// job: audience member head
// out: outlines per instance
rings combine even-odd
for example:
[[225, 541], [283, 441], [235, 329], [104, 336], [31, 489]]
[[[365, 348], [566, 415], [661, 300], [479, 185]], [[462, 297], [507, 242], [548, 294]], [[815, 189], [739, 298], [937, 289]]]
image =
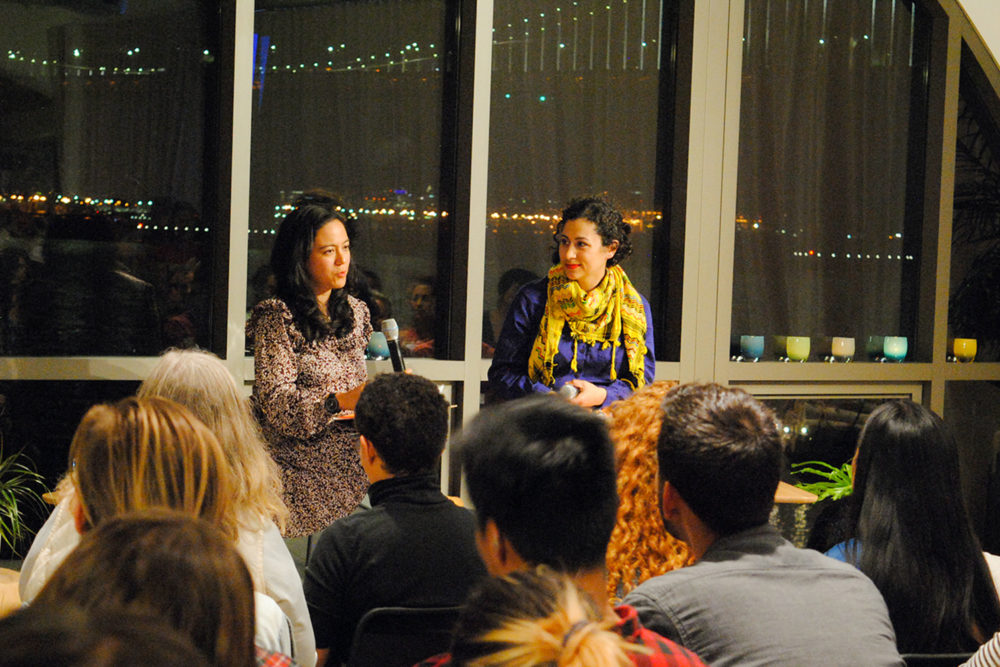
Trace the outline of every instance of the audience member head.
[[53, 610], [69, 604], [91, 611], [123, 611], [160, 617], [185, 636], [216, 665], [254, 665], [254, 598], [249, 572], [232, 542], [213, 525], [183, 513], [160, 509], [111, 518], [83, 536], [79, 545], [66, 557], [32, 603]]
[[194, 646], [190, 639], [173, 628], [164, 620], [155, 616], [108, 610], [85, 610], [72, 606], [49, 607], [33, 604], [0, 620], [0, 667], [45, 667], [64, 666], [105, 667], [207, 667], [211, 664], [205, 655]]
[[355, 425], [360, 435], [370, 442], [376, 451], [386, 471], [393, 476], [410, 475], [435, 471], [446, 442], [448, 430], [448, 404], [434, 383], [422, 377], [406, 373], [379, 374], [364, 389], [355, 408]]
[[686, 564], [690, 557], [686, 544], [662, 529], [657, 479], [657, 442], [660, 431], [663, 397], [677, 383], [670, 381], [658, 381], [641, 388], [625, 400], [614, 402], [608, 407], [611, 437], [615, 444], [619, 505], [616, 524], [611, 536], [606, 558], [609, 575], [608, 592], [611, 599], [622, 597], [641, 582]]
[[469, 490], [477, 514], [480, 546], [487, 568], [496, 575], [517, 567], [506, 566], [484, 550], [483, 545], [509, 545], [527, 565], [546, 565], [564, 573], [598, 569], [603, 573], [606, 547], [614, 524], [618, 505], [612, 444], [603, 417], [552, 395], [532, 395], [480, 412], [464, 431], [459, 444]]
[[235, 540], [236, 519], [232, 501], [232, 485], [222, 449], [212, 432], [186, 409], [174, 402], [161, 397], [125, 398], [112, 405], [96, 405], [86, 413], [76, 431], [70, 446], [70, 469], [79, 505], [78, 526], [85, 529], [99, 526], [102, 522], [118, 515], [154, 507], [171, 508], [202, 517], [221, 528]]
[[198, 350], [170, 350], [162, 355], [137, 392], [138, 397], [159, 396], [173, 400], [188, 409], [215, 434], [225, 454], [234, 484], [234, 503], [241, 520], [255, 526], [264, 522], [274, 521], [282, 528], [289, 512], [281, 498], [280, 473], [275, 463], [266, 450], [263, 438], [248, 401], [241, 393], [236, 381], [220, 359], [210, 352]]
[[340, 206], [322, 199], [316, 199], [298, 206], [288, 213], [280, 226], [271, 253], [270, 264], [275, 276], [275, 293], [288, 306], [305, 338], [312, 341], [329, 332], [343, 338], [353, 327], [353, 311], [347, 300], [347, 293], [353, 293], [356, 270], [353, 264], [349, 265], [345, 289], [332, 289], [327, 304], [328, 317], [324, 316], [317, 301], [313, 277], [310, 272], [310, 260], [317, 234], [329, 223], [336, 221], [343, 225], [348, 239], [354, 239], [356, 232], [353, 220], [344, 214]]
[[847, 554], [881, 591], [892, 619], [901, 652], [943, 653], [972, 650], [1000, 628], [1000, 605], [978, 542], [971, 528], [960, 485], [957, 443], [940, 418], [930, 410], [910, 400], [892, 400], [881, 405], [872, 412], [860, 434], [855, 463], [854, 490], [849, 501], [849, 525], [856, 540]]
[[538, 275], [531, 271], [523, 268], [511, 268], [506, 271], [500, 276], [497, 286], [498, 308], [502, 308], [505, 313], [507, 308], [513, 300], [517, 293], [523, 285], [538, 279]]
[[410, 287], [408, 295], [408, 301], [412, 314], [412, 323], [413, 329], [418, 339], [422, 340], [433, 339], [435, 332], [436, 301], [435, 288], [435, 280], [433, 276], [418, 277]]
[[558, 665], [562, 667], [623, 666], [631, 665], [627, 651], [642, 650], [611, 630], [614, 620], [608, 620], [586, 595], [569, 578], [541, 568], [511, 573], [501, 578], [485, 578], [473, 589], [460, 615], [453, 638], [451, 652], [454, 664], [463, 667], [484, 667], [498, 665], [509, 667], [533, 667], [537, 665]]
[[609, 202], [600, 198], [586, 197], [572, 200], [562, 212], [553, 236], [557, 247], [553, 250], [552, 263], [559, 263], [558, 243], [560, 234], [568, 221], [580, 219], [584, 219], [594, 223], [596, 231], [605, 246], [611, 246], [614, 241], [618, 243], [617, 251], [605, 264], [610, 267], [616, 265], [627, 258], [633, 252], [630, 238], [631, 226], [623, 220], [621, 213]]
[[717, 536], [723, 536], [764, 524], [768, 521], [780, 475], [783, 451], [776, 420], [772, 412], [744, 390], [713, 384], [686, 384], [671, 390], [664, 399], [662, 423], [658, 441], [659, 483], [669, 483], [701, 522]]

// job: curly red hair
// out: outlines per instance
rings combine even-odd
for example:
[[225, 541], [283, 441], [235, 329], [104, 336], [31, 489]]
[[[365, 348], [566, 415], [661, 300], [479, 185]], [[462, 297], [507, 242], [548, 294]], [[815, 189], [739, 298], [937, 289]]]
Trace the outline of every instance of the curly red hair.
[[610, 417], [610, 431], [616, 446], [617, 485], [620, 501], [617, 519], [606, 554], [609, 599], [616, 602], [640, 583], [647, 579], [688, 564], [690, 557], [687, 545], [665, 531], [661, 520], [657, 478], [657, 442], [661, 426], [660, 409], [663, 398], [677, 383], [672, 381], [658, 381], [641, 388], [627, 399], [613, 403], [607, 410]]

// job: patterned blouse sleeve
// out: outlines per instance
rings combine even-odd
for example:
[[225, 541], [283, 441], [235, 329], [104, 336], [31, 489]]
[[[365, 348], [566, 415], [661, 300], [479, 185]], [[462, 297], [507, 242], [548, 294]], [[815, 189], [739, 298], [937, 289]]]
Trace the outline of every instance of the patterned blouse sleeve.
[[298, 383], [298, 361], [290, 335], [291, 317], [283, 307], [258, 310], [254, 330], [254, 341], [255, 379], [257, 403], [269, 427], [286, 437], [308, 440], [329, 426], [333, 416], [325, 409], [324, 401], [330, 392], [322, 387], [300, 387]]

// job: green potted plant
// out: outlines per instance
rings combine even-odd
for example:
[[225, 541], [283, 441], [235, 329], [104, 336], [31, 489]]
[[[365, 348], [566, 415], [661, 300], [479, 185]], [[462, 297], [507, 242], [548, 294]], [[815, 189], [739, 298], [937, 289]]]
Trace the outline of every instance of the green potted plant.
[[821, 478], [820, 481], [806, 482], [797, 482], [794, 486], [815, 494], [818, 502], [828, 498], [839, 500], [851, 494], [853, 486], [852, 461], [849, 461], [838, 467], [822, 461], [805, 461], [792, 464], [792, 474], [797, 475], [811, 474]]
[[22, 519], [25, 508], [34, 505], [38, 507], [43, 506], [42, 494], [45, 489], [42, 476], [36, 471], [29, 458], [21, 451], [6, 456], [0, 445], [0, 552], [9, 552], [16, 555], [22, 543], [31, 532]]

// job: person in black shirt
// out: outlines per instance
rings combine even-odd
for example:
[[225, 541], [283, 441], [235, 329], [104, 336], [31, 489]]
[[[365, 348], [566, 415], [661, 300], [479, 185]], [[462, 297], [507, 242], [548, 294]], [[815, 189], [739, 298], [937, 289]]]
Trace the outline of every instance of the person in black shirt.
[[447, 436], [448, 406], [432, 381], [411, 374], [385, 374], [377, 376], [363, 391], [355, 409], [355, 423], [360, 436], [360, 457], [371, 484], [369, 491], [372, 508], [337, 521], [321, 534], [306, 567], [304, 587], [318, 649], [318, 666], [346, 662], [355, 628], [364, 613], [379, 606], [450, 606], [462, 604], [470, 587], [486, 573], [475, 544], [475, 520], [472, 513], [449, 500], [439, 489], [437, 469]]

